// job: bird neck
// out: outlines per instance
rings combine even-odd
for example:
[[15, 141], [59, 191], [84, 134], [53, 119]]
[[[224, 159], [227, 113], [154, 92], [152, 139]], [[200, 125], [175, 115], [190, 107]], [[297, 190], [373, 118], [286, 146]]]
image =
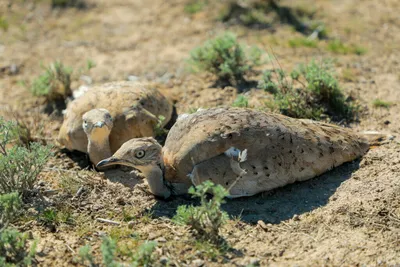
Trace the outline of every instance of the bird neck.
[[96, 166], [98, 162], [104, 159], [111, 157], [112, 155], [108, 136], [100, 140], [88, 140], [88, 151], [89, 157], [91, 161]]
[[156, 163], [151, 165], [138, 167], [138, 168], [146, 178], [151, 192], [158, 197], [167, 198], [171, 195], [171, 190], [164, 178], [164, 165], [161, 159]]

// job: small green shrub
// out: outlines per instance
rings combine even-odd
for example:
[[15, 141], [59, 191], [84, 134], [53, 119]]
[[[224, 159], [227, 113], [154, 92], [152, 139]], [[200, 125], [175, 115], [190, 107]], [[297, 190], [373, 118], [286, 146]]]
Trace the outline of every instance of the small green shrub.
[[241, 94], [239, 95], [238, 95], [234, 102], [233, 101], [232, 107], [240, 107], [247, 108], [249, 106], [248, 99], [247, 97]]
[[[195, 234], [204, 239], [216, 243], [220, 241], [219, 230], [226, 221], [228, 217], [227, 213], [221, 210], [221, 206], [224, 202], [224, 199], [228, 194], [227, 190], [220, 185], [214, 185], [210, 180], [189, 189], [189, 193], [194, 197], [200, 197], [200, 206], [192, 206], [182, 205], [178, 207], [177, 212], [173, 219], [175, 223], [182, 225], [189, 225]], [[212, 200], [207, 200], [207, 195], [208, 191], [213, 194]]]
[[194, 14], [199, 12], [202, 11], [207, 4], [207, 1], [203, 0], [192, 0], [184, 6], [184, 11], [189, 14]]
[[261, 50], [255, 47], [247, 50], [240, 44], [238, 42], [234, 34], [228, 32], [213, 39], [206, 42], [203, 46], [192, 50], [191, 57], [189, 61], [194, 71], [206, 71], [215, 74], [220, 80], [233, 84], [244, 81], [244, 76], [252, 71], [253, 67], [261, 63]]
[[96, 63], [92, 60], [90, 59], [88, 59], [86, 63], [86, 67], [87, 71], [89, 71], [93, 68], [96, 67]]
[[53, 8], [66, 8], [71, 7], [82, 8], [86, 8], [87, 6], [87, 5], [84, 0], [51, 0], [52, 9]]
[[[117, 261], [117, 255], [119, 249], [116, 240], [109, 237], [104, 237], [102, 243], [101, 248], [102, 261], [104, 266], [111, 267], [127, 266], [136, 267], [146, 267], [153, 266], [154, 260], [153, 253], [158, 243], [154, 241], [147, 241], [140, 245], [134, 253], [130, 253], [129, 258], [130, 256], [129, 264], [125, 265]], [[85, 245], [79, 249], [78, 256], [79, 254], [79, 261], [83, 264], [87, 262], [92, 266], [96, 266], [99, 264], [96, 264], [89, 245]]]
[[257, 88], [262, 89], [270, 93], [274, 94], [278, 92], [278, 88], [279, 88], [278, 84], [272, 81], [272, 71], [264, 71], [262, 77], [258, 82]]
[[83, 264], [85, 264], [87, 261], [89, 264], [89, 266], [95, 266], [95, 263], [94, 258], [91, 252], [91, 248], [90, 245], [86, 245], [84, 246], [83, 246], [79, 249], [78, 254], [80, 259], [80, 263]]
[[28, 235], [25, 233], [21, 233], [16, 230], [7, 228], [0, 231], [0, 266], [27, 266], [32, 264], [32, 260], [36, 253], [36, 242], [33, 242], [32, 246], [29, 248], [27, 243]]
[[153, 241], [147, 241], [145, 242], [139, 246], [136, 252], [133, 257], [131, 265], [133, 267], [137, 267], [141, 266], [146, 267], [152, 266], [152, 264], [154, 261], [154, 256], [153, 252], [157, 246], [157, 242]]
[[15, 218], [18, 212], [18, 211], [22, 204], [22, 202], [18, 193], [14, 192], [13, 193], [5, 194], [1, 194], [0, 197], [0, 229], [1, 229], [6, 226], [11, 221]]
[[102, 260], [104, 265], [110, 267], [119, 266], [119, 262], [118, 264], [115, 260], [115, 256], [117, 247], [116, 245], [116, 241], [111, 238], [105, 237], [107, 238], [104, 238], [101, 246]]
[[382, 108], [389, 109], [391, 107], [392, 103], [384, 101], [380, 99], [375, 99], [373, 102], [373, 106], [376, 108]]
[[[339, 85], [338, 81], [334, 75], [328, 62], [324, 62], [319, 64], [313, 61], [307, 65], [301, 64], [299, 68], [292, 71], [289, 78], [282, 70], [273, 71], [277, 73], [277, 79], [273, 81], [271, 71], [265, 73], [259, 83], [259, 88], [266, 90], [274, 94], [274, 103], [269, 103], [268, 106], [273, 109], [278, 109], [282, 114], [297, 118], [307, 118], [319, 120], [325, 115], [329, 116], [332, 120], [339, 120], [343, 119], [350, 120], [357, 114], [358, 107], [347, 101]], [[294, 87], [299, 85], [301, 87]]]
[[30, 88], [33, 95], [38, 96], [44, 96], [48, 101], [52, 101], [65, 98], [72, 95], [72, 92], [70, 87], [71, 83], [71, 79], [72, 69], [63, 65], [61, 62], [56, 61], [43, 70], [45, 70], [44, 73], [34, 80]]
[[12, 122], [7, 122], [0, 116], [0, 194], [15, 192], [23, 193], [27, 190], [31, 189], [39, 174], [47, 160], [51, 156], [50, 146], [43, 146], [38, 143], [30, 143], [28, 147], [18, 146], [16, 145], [10, 148], [6, 148], [16, 137], [18, 133], [18, 129], [16, 124]]
[[349, 54], [364, 55], [367, 51], [367, 49], [361, 46], [353, 45], [349, 46], [344, 44], [341, 40], [337, 39], [334, 39], [328, 43], [327, 49], [332, 52], [336, 54]]
[[304, 47], [309, 47], [314, 48], [318, 46], [318, 44], [316, 40], [305, 38], [307, 37], [300, 37], [298, 38], [294, 38], [289, 40], [289, 46], [293, 48]]
[[165, 117], [161, 115], [158, 116], [158, 121], [156, 125], [154, 127], [154, 132], [155, 136], [161, 136], [166, 134], [167, 132], [167, 130], [163, 128], [163, 124], [165, 120]]
[[0, 16], [0, 29], [2, 29], [4, 31], [8, 31], [9, 27], [9, 23], [8, 23], [7, 19], [2, 16]]

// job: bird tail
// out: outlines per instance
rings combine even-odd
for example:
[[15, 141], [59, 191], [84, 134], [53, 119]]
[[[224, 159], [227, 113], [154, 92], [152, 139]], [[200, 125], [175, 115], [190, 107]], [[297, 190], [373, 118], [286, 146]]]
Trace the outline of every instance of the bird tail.
[[365, 131], [360, 133], [368, 142], [370, 146], [371, 147], [375, 146], [379, 146], [390, 142], [391, 141], [395, 139], [395, 136], [389, 134], [385, 134], [380, 132], [374, 131]]

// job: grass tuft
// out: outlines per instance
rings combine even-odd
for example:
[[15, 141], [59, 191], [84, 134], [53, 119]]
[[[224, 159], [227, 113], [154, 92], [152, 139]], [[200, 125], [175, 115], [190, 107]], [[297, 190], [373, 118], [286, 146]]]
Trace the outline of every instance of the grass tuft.
[[34, 80], [30, 88], [33, 95], [38, 96], [44, 96], [48, 101], [52, 101], [60, 99], [64, 99], [73, 94], [70, 87], [71, 83], [71, 79], [72, 69], [63, 65], [63, 63], [56, 61], [43, 70], [45, 70], [45, 72]]
[[217, 76], [219, 80], [232, 84], [236, 84], [245, 80], [245, 75], [251, 72], [254, 67], [260, 64], [262, 53], [260, 49], [253, 47], [251, 49], [247, 49], [237, 41], [236, 36], [232, 33], [228, 32], [213, 39], [208, 41], [202, 46], [192, 50], [189, 62], [194, 71], [205, 71], [213, 74]]
[[318, 46], [318, 44], [316, 40], [305, 38], [307, 37], [300, 37], [298, 38], [290, 39], [289, 42], [289, 46], [293, 48], [303, 47], [307, 47], [314, 48]]
[[358, 107], [346, 99], [332, 70], [329, 62], [323, 62], [319, 64], [314, 61], [307, 65], [302, 65], [291, 72], [290, 77], [281, 70], [274, 71], [278, 79], [273, 80], [271, 71], [265, 73], [259, 83], [259, 87], [274, 94], [274, 102], [266, 104], [272, 109], [277, 109], [283, 114], [291, 117], [300, 118], [306, 118], [319, 120], [327, 116], [334, 120], [352, 120], [358, 112]]
[[[227, 213], [219, 209], [224, 202], [224, 199], [228, 194], [227, 190], [220, 185], [216, 185], [209, 181], [203, 183], [189, 189], [189, 193], [194, 197], [200, 198], [200, 206], [184, 205], [179, 206], [173, 220], [177, 224], [190, 226], [193, 232], [199, 237], [213, 243], [218, 243], [222, 240], [219, 235], [220, 228], [226, 223], [228, 217]], [[213, 196], [211, 200], [207, 200], [207, 192], [211, 192]]]
[[382, 108], [389, 109], [392, 105], [392, 103], [379, 99], [375, 99], [373, 102], [374, 109], [375, 108]]

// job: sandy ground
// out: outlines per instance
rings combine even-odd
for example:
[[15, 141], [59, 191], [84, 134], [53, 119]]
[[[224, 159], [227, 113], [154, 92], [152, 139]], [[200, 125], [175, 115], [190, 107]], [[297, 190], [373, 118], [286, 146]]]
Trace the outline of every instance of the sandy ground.
[[[23, 83], [30, 84], [42, 71], [40, 65], [59, 60], [77, 70], [84, 67], [88, 58], [96, 62], [96, 67], [85, 73], [96, 83], [126, 79], [133, 76], [159, 89], [176, 103], [178, 113], [186, 112], [192, 108], [230, 105], [237, 95], [235, 87], [217, 88], [214, 84], [214, 77], [206, 74], [192, 74], [187, 71], [185, 63], [191, 49], [218, 33], [228, 30], [236, 32], [241, 42], [259, 46], [279, 59], [265, 64], [260, 69], [274, 68], [279, 64], [284, 71], [312, 59], [334, 58], [339, 79], [345, 92], [357, 98], [364, 109], [358, 121], [350, 126], [358, 131], [373, 130], [398, 136], [400, 132], [400, 21], [398, 17], [400, 2], [396, 0], [281, 1], [283, 5], [314, 10], [316, 19], [326, 24], [329, 38], [340, 38], [346, 44], [361, 45], [367, 49], [366, 55], [334, 54], [326, 49], [326, 40], [321, 40], [317, 48], [289, 47], [288, 40], [302, 35], [286, 24], [277, 22], [264, 29], [251, 28], [233, 23], [223, 23], [216, 19], [224, 2], [207, 5], [203, 10], [193, 15], [186, 13], [183, 8], [188, 1], [181, 0], [161, 1], [119, 0], [113, 1], [99, 0], [90, 2], [87, 9], [52, 9], [46, 1], [4, 1], [0, 5], [0, 13], [9, 23], [8, 31], [0, 30], [0, 114], [7, 117], [16, 117], [25, 122], [35, 138], [53, 143], [62, 121], [60, 115], [43, 113], [44, 100], [32, 96]], [[26, 203], [27, 217], [34, 218], [41, 209], [48, 206], [71, 212], [74, 222], [47, 226], [34, 219], [27, 220], [16, 225], [19, 229], [31, 232], [39, 241], [36, 263], [41, 266], [67, 266], [78, 263], [75, 259], [79, 247], [90, 243], [98, 256], [102, 236], [106, 234], [119, 238], [129, 249], [133, 249], [144, 240], [158, 240], [156, 265], [160, 265], [162, 257], [167, 257], [174, 266], [221, 266], [244, 266], [251, 263], [278, 266], [297, 265], [304, 266], [395, 265], [400, 263], [400, 146], [397, 140], [370, 150], [362, 159], [346, 164], [310, 181], [291, 185], [246, 199], [229, 200], [223, 207], [232, 217], [221, 233], [231, 248], [217, 253], [197, 243], [186, 229], [175, 225], [168, 219], [173, 216], [178, 205], [191, 202], [186, 198], [178, 198], [168, 201], [157, 200], [147, 192], [146, 184], [119, 170], [107, 175], [81, 169], [88, 164], [84, 155], [69, 152], [57, 147], [56, 153], [40, 176], [42, 190], [62, 188], [58, 194]], [[250, 87], [247, 93], [255, 107], [260, 106], [270, 96]], [[373, 108], [372, 102], [377, 98], [391, 102], [390, 109]], [[96, 222], [97, 217], [120, 221], [121, 226], [112, 226]], [[73, 90], [85, 83], [77, 74], [72, 84]], [[80, 186], [84, 189], [80, 197], [73, 197]], [[17, 66], [17, 73], [9, 69], [11, 65]], [[128, 228], [128, 221], [133, 221], [133, 228]]]

